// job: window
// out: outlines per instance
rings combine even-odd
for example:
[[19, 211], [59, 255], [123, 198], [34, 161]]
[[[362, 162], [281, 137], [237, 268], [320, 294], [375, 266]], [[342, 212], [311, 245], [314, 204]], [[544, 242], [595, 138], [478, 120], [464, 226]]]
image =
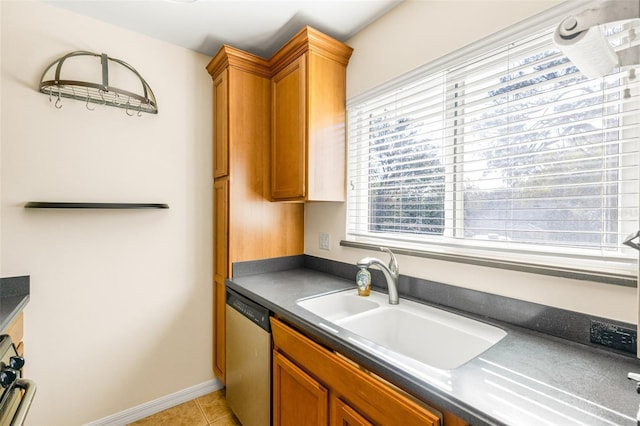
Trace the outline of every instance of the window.
[[[383, 89], [348, 101], [348, 177], [347, 240], [435, 253], [490, 259], [635, 276], [638, 253], [621, 246], [623, 238], [638, 230], [638, 171], [640, 78], [626, 66], [598, 79], [588, 79], [551, 43], [554, 26], [465, 60], [454, 59], [416, 71]], [[620, 23], [604, 28], [611, 43], [618, 49], [627, 48], [635, 30], [629, 23]]]

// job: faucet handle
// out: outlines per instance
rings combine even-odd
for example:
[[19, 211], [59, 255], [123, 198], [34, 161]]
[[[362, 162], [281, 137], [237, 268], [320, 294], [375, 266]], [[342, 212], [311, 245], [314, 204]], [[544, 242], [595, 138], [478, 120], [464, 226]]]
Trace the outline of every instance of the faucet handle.
[[394, 274], [398, 274], [399, 268], [397, 260], [394, 254], [389, 248], [385, 247], [380, 247], [380, 250], [383, 251], [387, 252], [390, 256], [389, 268]]

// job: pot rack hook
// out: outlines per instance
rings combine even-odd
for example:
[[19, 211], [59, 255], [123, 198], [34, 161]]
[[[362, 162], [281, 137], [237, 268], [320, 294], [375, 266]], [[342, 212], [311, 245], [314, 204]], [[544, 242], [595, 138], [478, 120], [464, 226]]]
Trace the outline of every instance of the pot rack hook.
[[60, 89], [58, 89], [58, 94], [57, 99], [54, 105], [58, 109], [62, 108], [61, 98]]
[[125, 111], [128, 116], [132, 116], [135, 114], [129, 112], [129, 107], [131, 106], [130, 101], [128, 98], [125, 108]]
[[95, 106], [94, 108], [90, 108], [89, 105], [90, 97], [89, 92], [87, 87], [86, 107], [86, 109], [90, 111], [94, 111], [95, 110]]

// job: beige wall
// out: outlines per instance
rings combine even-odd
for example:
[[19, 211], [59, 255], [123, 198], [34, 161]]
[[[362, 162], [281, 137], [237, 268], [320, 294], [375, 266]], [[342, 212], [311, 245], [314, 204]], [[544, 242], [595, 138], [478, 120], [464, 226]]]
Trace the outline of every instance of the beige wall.
[[[34, 425], [76, 425], [99, 419], [211, 379], [211, 150], [211, 81], [204, 68], [209, 58], [172, 45], [70, 13], [39, 2], [0, 0], [1, 39], [0, 120], [0, 276], [30, 274], [32, 297], [26, 310], [25, 341], [29, 374], [40, 386], [28, 422]], [[348, 73], [348, 95], [352, 96], [557, 3], [555, 1], [407, 1], [349, 41], [355, 49]], [[468, 266], [400, 256], [400, 266], [406, 274], [635, 323], [635, 289]], [[58, 111], [36, 89], [42, 70], [57, 57], [73, 50], [101, 51], [130, 63], [147, 79], [158, 99], [160, 114], [128, 118], [122, 110], [107, 107], [89, 113], [82, 102], [66, 101]], [[319, 203], [306, 205], [305, 253], [352, 263], [371, 252], [338, 247], [345, 233], [344, 204]], [[28, 200], [167, 202], [172, 209], [160, 211], [26, 211], [22, 206]], [[330, 252], [317, 249], [319, 232], [331, 232], [332, 244]]]
[[[457, 1], [452, 0], [426, 1], [407, 0], [347, 42], [355, 49], [348, 69], [347, 82], [348, 98], [426, 63], [560, 3], [559, 1], [512, 0], [494, 1], [477, 0]], [[629, 322], [636, 323], [636, 288], [629, 288], [452, 263], [400, 256], [401, 273], [408, 275], [540, 303], [548, 305]], [[312, 255], [353, 263], [363, 256], [379, 254], [362, 250], [340, 247], [338, 242], [345, 237], [345, 205], [340, 203], [306, 204], [305, 217], [305, 253]], [[319, 232], [329, 232], [331, 236], [331, 251], [317, 249]]]
[[[2, 70], [1, 91], [1, 276], [31, 274], [31, 301], [25, 311], [25, 345], [28, 375], [38, 383], [38, 391], [27, 422], [32, 425], [80, 425], [212, 380], [211, 305], [211, 81], [204, 67], [210, 58], [185, 49], [89, 19], [37, 1], [0, 1]], [[148, 81], [158, 100], [160, 114], [128, 117], [124, 110], [99, 106], [88, 112], [83, 102], [65, 99], [59, 111], [36, 89], [43, 71], [56, 58], [75, 49], [102, 52], [131, 64]], [[22, 206], [27, 201], [89, 201], [166, 202], [170, 210], [134, 211], [27, 211]]]

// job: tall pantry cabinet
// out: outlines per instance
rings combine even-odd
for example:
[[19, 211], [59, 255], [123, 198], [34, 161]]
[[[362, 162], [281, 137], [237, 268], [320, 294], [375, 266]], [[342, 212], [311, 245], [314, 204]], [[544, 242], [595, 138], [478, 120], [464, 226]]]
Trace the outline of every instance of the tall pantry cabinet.
[[206, 68], [213, 80], [213, 115], [214, 139], [213, 143], [214, 257], [214, 357], [213, 364], [215, 375], [225, 383], [225, 279], [232, 275], [232, 263], [242, 261], [303, 254], [304, 210], [303, 204], [270, 202], [270, 183], [271, 70], [266, 60], [229, 46], [223, 46]]
[[229, 46], [223, 46], [206, 67], [213, 80], [214, 118], [213, 180], [214, 222], [214, 372], [225, 383], [225, 279], [232, 276], [231, 265], [235, 262], [304, 254], [304, 201], [344, 201], [345, 129], [345, 95], [346, 67], [352, 52], [351, 48], [310, 27], [304, 27], [268, 60]]

